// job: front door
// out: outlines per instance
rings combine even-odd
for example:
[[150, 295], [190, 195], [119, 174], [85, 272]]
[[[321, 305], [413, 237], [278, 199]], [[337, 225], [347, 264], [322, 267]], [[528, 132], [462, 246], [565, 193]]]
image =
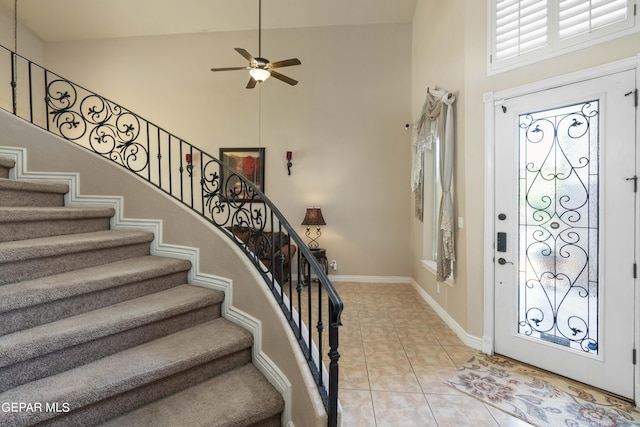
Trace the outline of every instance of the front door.
[[635, 71], [627, 71], [501, 101], [495, 108], [495, 230], [495, 352], [631, 399], [634, 397], [634, 322], [635, 228], [637, 221], [635, 210], [635, 108], [634, 103]]

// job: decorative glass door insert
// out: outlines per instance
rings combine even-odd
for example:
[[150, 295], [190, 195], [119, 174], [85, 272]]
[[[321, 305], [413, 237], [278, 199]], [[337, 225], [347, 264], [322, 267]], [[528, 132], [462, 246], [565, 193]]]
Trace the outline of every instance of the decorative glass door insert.
[[594, 100], [572, 105], [519, 115], [519, 236], [518, 333], [586, 353], [598, 355], [598, 305], [599, 169], [599, 102]]

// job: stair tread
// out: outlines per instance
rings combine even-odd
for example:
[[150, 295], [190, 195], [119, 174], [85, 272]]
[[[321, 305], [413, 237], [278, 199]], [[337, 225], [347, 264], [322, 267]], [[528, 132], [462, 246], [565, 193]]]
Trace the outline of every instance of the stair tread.
[[154, 239], [153, 233], [140, 231], [107, 230], [94, 232], [47, 237], [7, 242], [0, 242], [0, 263], [73, 253], [82, 252], [89, 250], [111, 248], [119, 246], [150, 242]]
[[249, 364], [218, 376], [180, 392], [166, 397], [100, 425], [102, 427], [134, 426], [141, 427], [181, 427], [187, 425], [191, 427], [252, 425], [254, 423], [281, 413], [284, 408], [284, 401], [277, 391], [253, 365]]
[[37, 305], [86, 293], [124, 285], [133, 281], [140, 281], [191, 269], [191, 262], [184, 260], [148, 255], [87, 268], [0, 286], [0, 313]]
[[[249, 332], [223, 318], [219, 318], [140, 345], [55, 375], [30, 382], [0, 393], [0, 402], [68, 402], [72, 411], [82, 407], [153, 382], [161, 378], [181, 372], [194, 366], [233, 353], [250, 348], [252, 344], [252, 338]], [[17, 413], [6, 413], [6, 417], [24, 418], [35, 414]], [[54, 414], [37, 414], [47, 418]]]
[[68, 184], [49, 182], [22, 181], [4, 178], [0, 178], [0, 190], [22, 191], [29, 192], [41, 192], [48, 193], [65, 194], [69, 192], [69, 188]]
[[66, 219], [97, 218], [112, 217], [115, 213], [114, 208], [85, 208], [63, 207], [0, 207], [0, 223], [5, 223], [23, 221], [54, 220]]
[[[57, 412], [6, 412], [0, 418], [0, 425], [30, 425], [48, 421], [58, 425], [80, 425], [85, 417], [95, 423], [115, 415], [117, 425], [205, 426], [216, 420], [216, 426], [254, 425], [266, 420], [278, 419], [284, 408], [282, 396], [251, 363], [252, 334], [242, 327], [219, 316], [224, 292], [183, 283], [192, 264], [188, 261], [149, 255], [149, 245], [156, 236], [148, 231], [105, 230], [116, 211], [112, 208], [93, 208], [62, 206], [70, 188], [67, 183], [9, 179], [15, 161], [0, 157], [0, 222], [0, 322], [0, 370], [4, 385], [0, 390], [0, 402], [43, 402], [61, 404], [73, 412], [67, 415]], [[152, 400], [156, 400], [125, 415], [120, 414]]]
[[183, 285], [169, 289], [56, 321], [13, 333], [0, 337], [0, 367], [7, 366], [21, 361], [104, 337], [203, 307], [221, 303], [224, 297], [223, 292], [190, 285]]
[[10, 169], [14, 167], [15, 167], [15, 161], [6, 157], [1, 157], [0, 155], [0, 167], [2, 167]]

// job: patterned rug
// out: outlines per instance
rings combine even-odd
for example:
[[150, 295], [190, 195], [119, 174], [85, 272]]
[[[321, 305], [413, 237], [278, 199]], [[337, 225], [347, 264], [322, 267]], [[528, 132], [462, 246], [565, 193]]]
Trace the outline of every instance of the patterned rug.
[[640, 426], [640, 410], [627, 402], [586, 386], [548, 373], [501, 356], [491, 356], [479, 353], [466, 363], [463, 367], [448, 383], [459, 390], [513, 415], [535, 426], [595, 427], [623, 427]]

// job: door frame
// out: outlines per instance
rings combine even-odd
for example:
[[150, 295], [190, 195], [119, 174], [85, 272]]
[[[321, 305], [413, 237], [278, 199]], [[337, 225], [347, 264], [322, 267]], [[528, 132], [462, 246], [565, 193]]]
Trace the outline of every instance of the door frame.
[[[494, 320], [495, 312], [495, 282], [494, 265], [495, 215], [495, 107], [500, 105], [506, 99], [525, 95], [607, 75], [630, 70], [636, 70], [636, 86], [640, 86], [640, 53], [637, 56], [572, 73], [496, 92], [487, 92], [483, 96], [485, 115], [485, 144], [484, 163], [485, 167], [484, 200], [484, 325], [482, 344], [482, 352], [489, 354], [494, 353], [495, 324]], [[635, 338], [636, 348], [640, 350], [640, 298], [639, 279], [635, 278], [636, 287], [634, 308], [635, 322]], [[640, 406], [640, 356], [635, 369], [634, 385], [636, 406]], [[636, 145], [640, 145], [640, 107], [636, 107]], [[640, 225], [635, 232], [636, 258], [637, 263], [640, 249]], [[640, 146], [636, 151], [636, 170], [640, 175]], [[636, 198], [636, 213], [640, 215], [640, 194]]]

